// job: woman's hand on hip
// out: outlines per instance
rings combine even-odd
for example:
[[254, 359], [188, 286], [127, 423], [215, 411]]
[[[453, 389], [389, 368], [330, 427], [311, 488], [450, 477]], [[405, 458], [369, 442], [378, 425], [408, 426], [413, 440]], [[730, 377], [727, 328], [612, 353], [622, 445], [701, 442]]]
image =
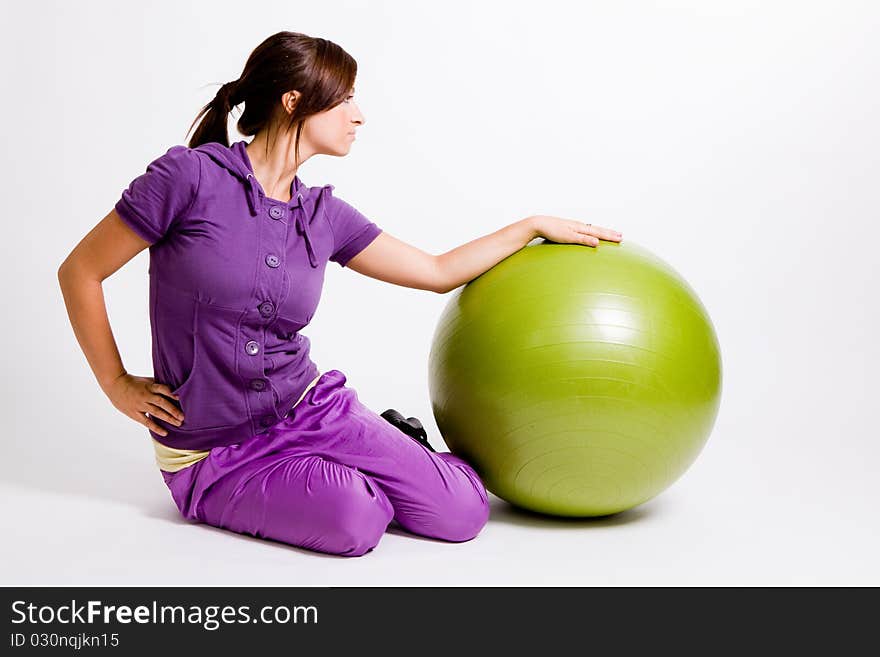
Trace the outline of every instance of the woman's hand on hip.
[[167, 385], [156, 383], [153, 378], [136, 376], [126, 373], [116, 379], [104, 390], [115, 407], [123, 413], [156, 433], [164, 436], [168, 433], [151, 418], [156, 417], [179, 427], [184, 418], [183, 412], [168, 399], [179, 399]]
[[532, 219], [539, 236], [556, 243], [567, 243], [582, 244], [590, 246], [597, 246], [600, 240], [618, 242], [622, 241], [622, 233], [596, 225], [580, 221], [545, 215], [534, 215]]

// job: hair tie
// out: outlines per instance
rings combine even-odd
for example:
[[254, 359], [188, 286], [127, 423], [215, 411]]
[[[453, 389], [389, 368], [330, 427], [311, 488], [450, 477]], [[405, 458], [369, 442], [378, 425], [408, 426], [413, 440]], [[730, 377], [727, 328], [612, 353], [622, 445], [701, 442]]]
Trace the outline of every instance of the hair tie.
[[238, 81], [232, 81], [226, 83], [221, 86], [217, 93], [217, 98], [222, 99], [227, 106], [231, 107], [237, 104], [234, 100], [237, 91]]

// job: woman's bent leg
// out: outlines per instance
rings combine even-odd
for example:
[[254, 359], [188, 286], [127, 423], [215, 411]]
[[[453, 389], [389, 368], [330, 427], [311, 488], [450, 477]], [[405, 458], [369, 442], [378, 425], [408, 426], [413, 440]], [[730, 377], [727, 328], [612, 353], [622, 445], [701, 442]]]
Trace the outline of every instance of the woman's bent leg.
[[235, 531], [273, 539], [319, 551], [355, 556], [366, 553], [376, 545], [392, 519], [412, 533], [457, 543], [475, 538], [490, 517], [487, 492], [477, 473], [466, 461], [448, 452], [432, 452], [361, 403], [340, 370], [330, 370], [324, 374], [290, 414], [265, 434], [241, 443], [212, 449], [208, 457], [174, 474], [163, 473], [182, 516]]
[[[292, 455], [282, 451], [258, 452], [246, 444], [213, 449], [211, 456], [191, 467], [200, 468], [177, 487], [187, 489], [175, 491], [175, 480], [183, 471], [165, 477], [183, 514], [199, 521], [236, 532], [274, 540], [317, 551], [347, 556], [361, 556], [377, 545], [394, 514], [392, 505], [382, 490], [366, 475], [351, 467], [313, 455]], [[189, 506], [179, 503], [191, 492], [195, 498]]]
[[433, 452], [405, 434], [359, 401], [355, 390], [344, 385], [347, 379], [339, 370], [329, 370], [287, 418], [271, 430], [273, 440], [284, 444], [289, 453], [308, 453], [351, 466], [366, 475], [384, 491], [394, 508], [394, 518], [401, 527], [415, 534], [456, 542], [466, 541], [476, 537], [489, 518], [489, 507], [486, 489], [474, 469], [465, 461], [449, 452]]

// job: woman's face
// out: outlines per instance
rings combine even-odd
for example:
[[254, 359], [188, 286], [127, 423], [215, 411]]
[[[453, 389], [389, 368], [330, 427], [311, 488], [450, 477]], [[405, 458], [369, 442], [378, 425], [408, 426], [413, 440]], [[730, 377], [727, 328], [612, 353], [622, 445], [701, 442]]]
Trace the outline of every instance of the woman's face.
[[307, 118], [303, 126], [301, 140], [306, 142], [313, 153], [317, 154], [321, 153], [331, 155], [342, 156], [348, 153], [355, 138], [354, 134], [356, 129], [364, 123], [364, 119], [354, 99], [354, 87], [346, 98], [333, 108]]

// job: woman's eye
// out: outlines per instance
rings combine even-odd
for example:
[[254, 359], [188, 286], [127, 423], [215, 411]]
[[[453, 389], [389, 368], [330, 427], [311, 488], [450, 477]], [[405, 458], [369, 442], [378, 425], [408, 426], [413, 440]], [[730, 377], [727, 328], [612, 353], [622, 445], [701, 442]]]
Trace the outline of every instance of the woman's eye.
[[347, 102], [353, 98], [355, 96], [351, 95], [346, 98], [346, 102]]

